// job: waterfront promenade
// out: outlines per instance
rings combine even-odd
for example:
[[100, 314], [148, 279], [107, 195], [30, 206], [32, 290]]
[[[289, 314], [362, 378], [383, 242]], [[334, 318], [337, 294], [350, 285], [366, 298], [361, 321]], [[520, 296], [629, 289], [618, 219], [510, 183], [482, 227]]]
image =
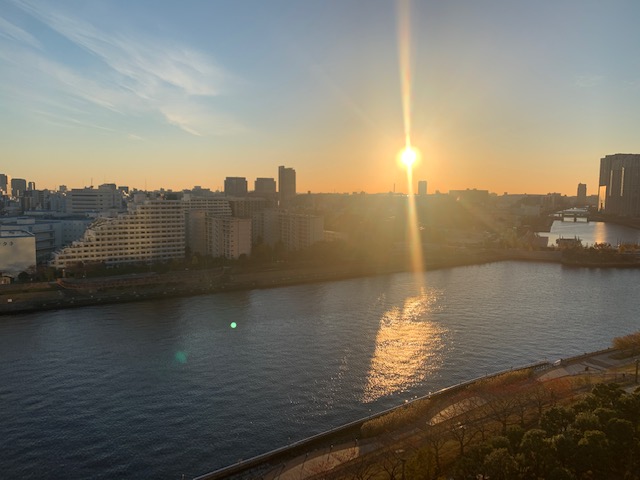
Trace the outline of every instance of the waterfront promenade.
[[[564, 397], [571, 397], [589, 388], [592, 384], [603, 381], [622, 383], [630, 391], [636, 388], [638, 379], [630, 372], [640, 357], [621, 356], [614, 348], [552, 362], [543, 362], [494, 374], [450, 387], [411, 402], [413, 404], [428, 402], [438, 406], [436, 410], [428, 409], [426, 415], [391, 431], [387, 431], [372, 438], [360, 438], [362, 431], [367, 423], [410, 408], [411, 404], [405, 404], [365, 419], [260, 456], [196, 478], [194, 480], [210, 480], [226, 478], [259, 478], [265, 480], [293, 480], [323, 478], [328, 474], [337, 474], [342, 469], [364, 469], [367, 463], [374, 463], [391, 455], [398, 465], [404, 463], [405, 453], [426, 442], [434, 431], [442, 432], [459, 427], [462, 416], [468, 419], [470, 411], [483, 408], [485, 402], [471, 396], [459, 401], [458, 392], [473, 388], [475, 384], [517, 372], [532, 372], [538, 385], [557, 384], [567, 378], [574, 387], [564, 390]], [[345, 434], [355, 436], [345, 442]], [[563, 400], [559, 396], [556, 401]]]

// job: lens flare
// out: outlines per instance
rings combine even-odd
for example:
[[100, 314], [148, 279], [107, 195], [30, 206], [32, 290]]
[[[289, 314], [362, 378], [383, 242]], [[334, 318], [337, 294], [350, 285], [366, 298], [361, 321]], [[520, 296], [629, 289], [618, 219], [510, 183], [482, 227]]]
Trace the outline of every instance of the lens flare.
[[412, 268], [418, 281], [421, 281], [421, 273], [424, 268], [421, 237], [416, 209], [416, 204], [413, 186], [413, 168], [419, 159], [419, 153], [417, 149], [413, 148], [411, 143], [412, 133], [412, 113], [411, 109], [412, 97], [411, 52], [411, 23], [410, 0], [398, 0], [398, 39], [399, 61], [399, 71], [401, 79], [401, 94], [405, 140], [405, 147], [399, 154], [400, 161], [406, 167], [408, 188], [407, 211], [408, 239]]
[[186, 364], [188, 359], [188, 354], [184, 351], [177, 351], [175, 354], [175, 359], [178, 363], [182, 364]]

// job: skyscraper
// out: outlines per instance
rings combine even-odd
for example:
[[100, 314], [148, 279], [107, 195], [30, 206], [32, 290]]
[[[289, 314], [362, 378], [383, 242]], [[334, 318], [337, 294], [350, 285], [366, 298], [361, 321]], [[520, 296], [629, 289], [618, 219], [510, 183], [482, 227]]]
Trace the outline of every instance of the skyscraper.
[[11, 181], [11, 192], [13, 197], [17, 198], [23, 195], [27, 188], [27, 180], [18, 178], [12, 178]]
[[269, 195], [276, 195], [276, 184], [275, 179], [271, 178], [256, 178], [254, 185], [254, 190], [256, 194]]
[[8, 175], [4, 174], [0, 174], [0, 194], [10, 195], [11, 193], [11, 177]]
[[224, 191], [225, 195], [230, 196], [246, 196], [248, 191], [247, 182], [245, 177], [226, 177], [224, 183]]
[[628, 217], [640, 217], [640, 161], [640, 154], [615, 154], [608, 155], [601, 159], [599, 180], [598, 209], [605, 214]]
[[422, 180], [418, 182], [418, 194], [421, 195], [426, 195], [427, 193], [427, 182], [426, 180]]
[[586, 205], [587, 188], [586, 184], [579, 183], [577, 189], [577, 204], [582, 206]]
[[282, 208], [287, 208], [290, 204], [291, 200], [296, 196], [296, 173], [294, 169], [283, 166], [279, 166], [278, 184], [279, 200], [279, 206]]

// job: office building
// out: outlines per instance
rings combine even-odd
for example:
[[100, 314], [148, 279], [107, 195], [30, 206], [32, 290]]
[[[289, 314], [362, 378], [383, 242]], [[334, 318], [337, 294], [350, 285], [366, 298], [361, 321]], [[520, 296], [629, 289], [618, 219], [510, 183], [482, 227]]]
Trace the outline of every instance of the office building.
[[296, 195], [296, 173], [294, 169], [283, 166], [279, 166], [278, 184], [279, 204], [280, 208], [285, 208], [289, 207], [291, 202]]
[[88, 228], [82, 239], [77, 241], [55, 253], [50, 265], [56, 268], [67, 268], [81, 263], [103, 263], [107, 265], [166, 262], [175, 259], [183, 259], [185, 255], [185, 217], [183, 203], [178, 200], [155, 199], [139, 204], [131, 204], [130, 210], [115, 217], [99, 218]]
[[62, 246], [62, 230], [63, 226], [61, 220], [47, 219], [37, 219], [32, 217], [20, 216], [18, 217], [4, 217], [0, 223], [0, 231], [4, 232], [17, 231], [23, 231], [33, 235], [35, 242], [35, 254], [37, 262], [45, 262], [49, 260], [53, 252]]
[[79, 189], [75, 188], [67, 192], [66, 197], [66, 212], [70, 214], [74, 214], [97, 213], [111, 211], [123, 211], [123, 193], [117, 189], [115, 185], [111, 184], [105, 184], [100, 186], [96, 189], [92, 187]]
[[23, 230], [0, 230], [0, 272], [3, 276], [7, 276], [15, 278], [22, 272], [34, 272], [36, 264], [36, 242], [35, 235]]
[[6, 195], [10, 195], [11, 193], [11, 177], [8, 175], [4, 174], [0, 174], [0, 194]]
[[245, 177], [226, 177], [224, 184], [224, 194], [228, 196], [236, 196], [241, 197], [247, 195], [248, 191], [247, 181]]
[[274, 178], [256, 178], [254, 185], [254, 193], [257, 195], [274, 196], [277, 192], [276, 187], [276, 183]]
[[640, 217], [640, 154], [615, 154], [608, 155], [601, 159], [600, 168], [598, 199], [598, 208], [603, 214], [626, 217]]
[[418, 182], [418, 195], [419, 195], [423, 196], [427, 194], [427, 181], [423, 180], [422, 180]]
[[15, 198], [21, 197], [27, 189], [27, 180], [18, 178], [12, 178], [11, 181], [11, 195]]
[[581, 206], [585, 206], [587, 203], [587, 185], [585, 184], [579, 183], [577, 189], [577, 197], [576, 199], [577, 205]]

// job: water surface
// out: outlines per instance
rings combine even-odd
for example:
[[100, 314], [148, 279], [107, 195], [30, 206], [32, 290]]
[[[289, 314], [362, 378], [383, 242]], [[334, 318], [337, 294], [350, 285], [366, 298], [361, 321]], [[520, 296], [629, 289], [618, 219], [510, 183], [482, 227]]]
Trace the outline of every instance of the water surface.
[[419, 283], [411, 273], [290, 287], [104, 306], [3, 317], [0, 323], [0, 466], [4, 478], [178, 478], [198, 475], [275, 448], [441, 388], [499, 370], [545, 359], [550, 360], [608, 347], [612, 337], [637, 330], [639, 271], [564, 268], [559, 265], [506, 262], [427, 272]]

